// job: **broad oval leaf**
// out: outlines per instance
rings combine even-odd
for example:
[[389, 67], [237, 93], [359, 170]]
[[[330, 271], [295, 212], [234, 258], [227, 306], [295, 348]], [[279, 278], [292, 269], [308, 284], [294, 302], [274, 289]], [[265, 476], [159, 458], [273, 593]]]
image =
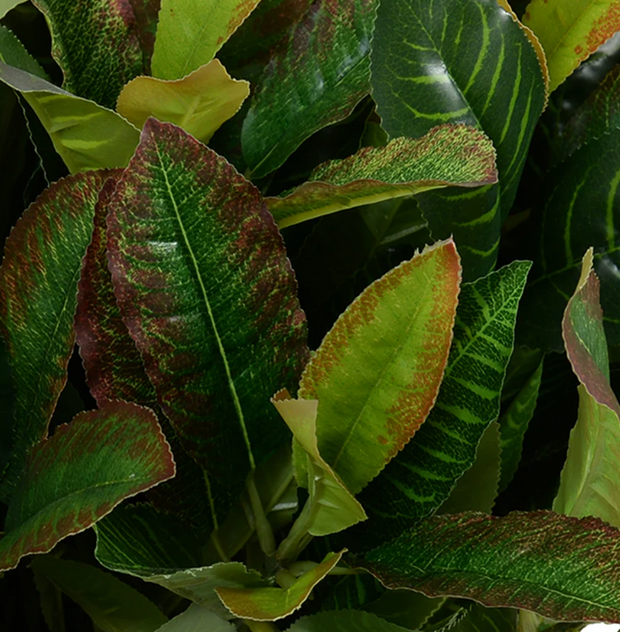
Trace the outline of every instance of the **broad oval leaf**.
[[580, 403], [577, 423], [571, 433], [565, 466], [562, 472], [560, 487], [553, 506], [555, 511], [578, 517], [591, 515], [599, 517], [614, 526], [620, 527], [620, 497], [615, 482], [618, 462], [620, 458], [620, 406], [609, 382], [609, 360], [599, 299], [600, 292], [598, 279], [593, 269], [593, 253], [591, 248], [584, 257], [581, 276], [576, 289], [567, 306], [563, 321], [563, 333], [568, 357], [581, 385], [579, 389]]
[[29, 452], [24, 472], [16, 488], [6, 516], [5, 535], [0, 541], [0, 570], [7, 570], [15, 567], [24, 555], [49, 552], [62, 538], [84, 531], [107, 514], [123, 500], [146, 490], [174, 476], [175, 466], [169, 447], [152, 411], [134, 404], [114, 401], [100, 410], [78, 414], [71, 424], [58, 427], [53, 437], [41, 442]]
[[115, 112], [107, 109], [92, 101], [78, 97], [57, 87], [41, 78], [0, 62], [0, 81], [22, 94], [34, 111], [49, 134], [56, 150], [72, 173], [95, 169], [125, 167], [139, 142], [139, 130]]
[[367, 546], [385, 541], [435, 511], [448, 497], [457, 481], [474, 463], [477, 446], [487, 426], [499, 416], [501, 390], [506, 369], [513, 347], [516, 313], [530, 266], [529, 262], [517, 261], [473, 283], [462, 286], [456, 318], [452, 348], [437, 400], [428, 418], [413, 439], [387, 466], [381, 475], [360, 494], [360, 501], [369, 515], [369, 520], [355, 529], [355, 546]]
[[77, 11], [73, 0], [34, 0], [34, 4], [44, 13], [52, 35], [52, 54], [63, 71], [65, 90], [112, 109], [124, 84], [142, 72], [143, 59], [130, 0], [91, 0]]
[[266, 202], [278, 225], [282, 228], [335, 212], [392, 198], [405, 197], [426, 191], [447, 186], [475, 187], [496, 182], [495, 153], [492, 144], [483, 133], [463, 125], [453, 126], [446, 125], [435, 128], [420, 139], [397, 138], [380, 148], [366, 147], [347, 159], [332, 161], [319, 166], [311, 173], [308, 181], [283, 197], [266, 198]]
[[367, 485], [404, 446], [422, 425], [435, 401], [448, 359], [461, 277], [460, 260], [453, 241], [438, 243], [399, 266], [371, 285], [353, 302], [327, 335], [305, 369], [300, 384], [300, 398], [319, 400], [317, 423], [318, 448], [321, 455], [355, 495]]
[[248, 82], [233, 80], [219, 60], [215, 59], [183, 78], [175, 81], [169, 81], [143, 76], [135, 78], [124, 87], [117, 102], [117, 110], [121, 115], [138, 128], [142, 128], [147, 119], [152, 116], [163, 122], [174, 123], [202, 142], [207, 142], [218, 128], [236, 113], [250, 92]]
[[379, 4], [372, 56], [372, 89], [383, 128], [393, 137], [402, 136], [419, 137], [437, 125], [445, 123], [465, 123], [483, 129], [496, 147], [499, 184], [472, 192], [444, 191], [422, 194], [418, 199], [435, 240], [453, 235], [463, 261], [464, 279], [469, 281], [487, 273], [494, 268], [502, 223], [512, 204], [534, 129], [545, 103], [545, 84], [536, 52], [520, 26], [493, 0], [393, 0]]
[[326, 556], [321, 563], [302, 575], [288, 588], [275, 588], [270, 587], [262, 588], [216, 588], [216, 592], [224, 604], [236, 617], [254, 621], [272, 621], [284, 618], [299, 609], [308, 598], [316, 585], [324, 579], [327, 575], [339, 562], [346, 550], [338, 553], [331, 553]]
[[307, 13], [291, 32], [290, 37], [274, 52], [243, 125], [242, 138], [243, 154], [254, 178], [260, 178], [280, 167], [300, 144], [317, 131], [348, 116], [359, 102], [370, 90], [370, 49], [377, 0], [320, 0], [312, 5]]
[[372, 551], [363, 560], [357, 560], [354, 565], [368, 570], [388, 588], [406, 588], [431, 596], [456, 596], [471, 599], [489, 607], [509, 607], [530, 610], [559, 621], [597, 621], [620, 622], [620, 531], [595, 518], [578, 519], [542, 511], [529, 513], [516, 512], [500, 518], [473, 513], [429, 518], [392, 541]]
[[54, 184], [35, 201], [19, 220], [6, 243], [4, 259], [0, 272], [0, 332], [6, 341], [16, 392], [14, 444], [8, 471], [1, 490], [2, 497], [7, 501], [20, 473], [27, 450], [46, 437], [50, 419], [67, 378], [66, 370], [74, 345], [73, 321], [76, 309], [78, 283], [84, 254], [91, 238], [94, 213], [99, 191], [108, 177], [104, 171], [69, 177]]
[[186, 611], [171, 620], [156, 631], [159, 632], [236, 632], [237, 628], [230, 623], [225, 621], [209, 610], [196, 604], [192, 604]]
[[577, 67], [581, 61], [585, 60], [616, 32], [620, 29], [620, 2], [616, 0], [552, 0], [531, 0], [523, 17], [524, 24], [533, 30], [543, 47], [547, 58], [550, 77], [550, 91], [554, 91]]
[[152, 70], [155, 78], [176, 80], [186, 76], [211, 61], [217, 52], [258, 4], [260, 0], [162, 0], [152, 62]]
[[120, 310], [142, 356], [160, 404], [176, 430], [185, 449], [206, 473], [215, 528], [241, 489], [249, 471], [269, 457], [287, 439], [287, 430], [268, 400], [282, 386], [294, 388], [307, 357], [305, 317], [298, 304], [295, 281], [280, 235], [258, 191], [223, 159], [177, 127], [150, 119], [143, 130], [140, 147], [120, 180], [109, 206], [108, 241], [110, 265]]
[[103, 632], [154, 632], [167, 622], [167, 618], [152, 602], [139, 592], [112, 575], [88, 564], [46, 556], [41, 556], [33, 559], [31, 566], [36, 576], [47, 579], [64, 594], [81, 606], [99, 629]]

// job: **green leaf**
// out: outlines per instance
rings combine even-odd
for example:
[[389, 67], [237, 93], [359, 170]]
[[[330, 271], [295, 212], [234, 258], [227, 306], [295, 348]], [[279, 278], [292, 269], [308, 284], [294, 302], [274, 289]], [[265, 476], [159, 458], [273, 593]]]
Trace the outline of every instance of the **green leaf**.
[[475, 187], [496, 182], [495, 153], [492, 144], [482, 133], [466, 126], [445, 126], [436, 127], [420, 139], [397, 138], [381, 148], [366, 147], [347, 159], [332, 161], [319, 166], [311, 173], [308, 181], [284, 197], [267, 198], [268, 207], [281, 228], [345, 209], [399, 197], [406, 197], [426, 191], [447, 186]]
[[561, 478], [560, 488], [553, 505], [554, 511], [578, 517], [590, 515], [596, 516], [616, 527], [620, 526], [620, 500], [615, 482], [618, 462], [620, 458], [620, 407], [609, 381], [609, 359], [603, 324], [603, 316], [599, 301], [600, 285], [593, 268], [593, 252], [590, 248], [584, 257], [581, 276], [574, 294], [567, 305], [563, 321], [563, 332], [568, 358], [580, 382], [579, 393], [580, 400], [578, 421], [571, 433], [566, 461]]
[[153, 52], [157, 27], [158, 17], [161, 6], [160, 0], [128, 0], [133, 10], [137, 35], [143, 54], [143, 73], [151, 75], [151, 60]]
[[107, 514], [122, 501], [174, 476], [175, 468], [171, 452], [152, 411], [134, 404], [114, 402], [99, 410], [79, 414], [71, 424], [58, 427], [53, 437], [41, 442], [29, 452], [24, 473], [17, 486], [6, 517], [4, 537], [0, 541], [0, 570], [7, 570], [15, 567], [24, 555], [49, 552], [62, 538], [84, 531]]
[[8, 12], [18, 5], [26, 0], [0, 0], [0, 19], [4, 17]]
[[497, 151], [498, 185], [469, 192], [450, 190], [422, 194], [418, 199], [434, 239], [444, 238], [453, 235], [462, 258], [465, 280], [472, 280], [492, 270], [495, 263], [502, 224], [512, 204], [532, 135], [545, 102], [545, 84], [536, 52], [522, 28], [493, 0], [396, 0], [381, 3], [378, 11], [372, 56], [372, 88], [383, 128], [393, 137], [404, 136], [419, 137], [441, 123], [464, 123], [478, 127], [491, 139]]
[[359, 102], [369, 91], [370, 49], [376, 4], [376, 0], [321, 0], [314, 3], [303, 19], [295, 26], [288, 40], [275, 52], [258, 88], [258, 92], [244, 122], [242, 134], [243, 154], [254, 178], [260, 178], [275, 170], [308, 138], [317, 131], [348, 116]]
[[152, 63], [153, 77], [175, 80], [186, 76], [211, 61], [217, 52], [258, 4], [260, 0], [162, 0]]
[[429, 515], [447, 499], [456, 482], [474, 463], [477, 447], [485, 430], [499, 416], [500, 396], [506, 368], [513, 349], [515, 317], [530, 265], [517, 261], [473, 283], [462, 286], [454, 331], [454, 338], [446, 370], [436, 403], [429, 416], [414, 438], [395, 459], [390, 462], [382, 474], [361, 493], [360, 500], [371, 518], [359, 528], [359, 543], [366, 546], [385, 541], [413, 523]]
[[510, 607], [527, 609], [559, 621], [597, 621], [620, 622], [620, 601], [618, 587], [620, 583], [619, 531], [596, 518], [578, 519], [547, 512], [516, 513], [500, 518], [473, 513], [435, 517], [424, 521], [392, 541], [374, 550], [356, 565], [369, 571], [388, 588], [407, 588], [433, 597], [450, 595], [470, 599], [490, 607]]
[[524, 437], [535, 410], [542, 378], [543, 360], [541, 360], [537, 368], [514, 398], [507, 409], [502, 415], [499, 420], [501, 436], [501, 474], [499, 486], [501, 492], [505, 490], [517, 471], [521, 456]]
[[308, 489], [309, 499], [289, 535], [289, 541], [296, 542], [297, 531], [307, 532], [315, 536], [322, 536], [341, 531], [367, 518], [366, 514], [351, 492], [319, 453], [316, 424], [319, 402], [315, 400], [289, 400], [285, 391], [276, 395], [272, 402], [294, 435], [294, 457], [297, 481], [300, 486]]
[[495, 420], [486, 429], [478, 445], [474, 463], [457, 482], [450, 495], [437, 511], [438, 514], [445, 514], [458, 513], [466, 511], [478, 511], [491, 514], [497, 496], [501, 464], [500, 433], [499, 425]]
[[125, 584], [112, 575], [90, 565], [56, 558], [49, 556], [43, 556], [34, 559], [31, 566], [36, 574], [45, 578], [84, 609], [97, 627], [103, 632], [154, 632], [167, 622], [167, 617], [150, 601], [138, 591]]
[[142, 128], [147, 119], [152, 116], [163, 122], [168, 122], [176, 124], [199, 140], [206, 143], [220, 126], [237, 112], [250, 92], [248, 82], [233, 80], [219, 60], [215, 59], [182, 79], [171, 81], [142, 76], [134, 79], [125, 86], [118, 99], [117, 111], [137, 128]]
[[367, 288], [338, 320], [304, 370], [299, 390], [300, 398], [319, 400], [317, 423], [318, 449], [323, 459], [335, 471], [354, 495], [364, 488], [407, 443], [422, 425], [434, 403], [442, 380], [449, 353], [461, 276], [460, 261], [453, 242], [446, 241], [429, 248], [396, 268]]
[[294, 387], [307, 357], [305, 317], [298, 304], [295, 280], [280, 236], [258, 191], [223, 159], [178, 128], [149, 119], [143, 131], [139, 149], [120, 180], [110, 204], [108, 239], [110, 265], [120, 310], [141, 354], [163, 410], [173, 425], [186, 451], [205, 470], [212, 516], [216, 529], [244, 484], [247, 474], [286, 441], [288, 432], [268, 400], [280, 387]]
[[186, 611], [171, 620], [156, 631], [159, 632], [235, 632], [237, 628], [230, 623], [223, 620], [214, 613], [193, 603]]
[[8, 65], [19, 69], [45, 80], [49, 79], [45, 72], [41, 67], [26, 50], [23, 45], [13, 33], [4, 26], [0, 25], [0, 61]]
[[589, 247], [594, 246], [594, 265], [601, 282], [601, 297], [606, 333], [610, 344], [620, 344], [620, 235], [615, 227], [620, 201], [620, 130], [613, 130], [608, 134], [586, 144], [546, 177], [549, 192], [544, 202], [544, 211], [532, 220], [529, 231], [536, 237], [532, 247], [536, 255], [530, 281], [523, 300], [523, 312], [520, 318], [520, 339], [530, 347], [562, 352], [561, 321], [565, 307], [578, 281], [582, 257]]
[[0, 476], [1, 478], [9, 462], [13, 446], [13, 435], [15, 424], [15, 409], [17, 397], [12, 375], [7, 348], [1, 336], [0, 337], [0, 409], [2, 412], [0, 414]]
[[373, 614], [361, 611], [349, 610], [342, 610], [338, 611], [326, 612], [301, 618], [289, 628], [286, 632], [324, 632], [328, 630], [332, 632], [406, 632], [407, 629], [388, 622]]
[[52, 55], [62, 69], [64, 77], [63, 88], [76, 95], [95, 102], [106, 108], [112, 108], [123, 86], [142, 72], [143, 61], [131, 4], [129, 0], [91, 0], [77, 11], [73, 0], [34, 0], [34, 4], [44, 13], [52, 35]]
[[7, 501], [19, 476], [28, 449], [46, 437], [50, 419], [67, 378], [66, 370], [74, 345], [73, 320], [76, 308], [78, 283], [83, 257], [91, 237], [94, 211], [99, 191], [108, 176], [104, 171], [71, 177], [54, 184], [41, 195], [17, 223], [6, 243], [3, 265], [0, 269], [0, 333], [6, 342], [16, 393], [14, 442], [8, 471], [1, 489], [2, 498]]
[[524, 24], [536, 34], [546, 53], [550, 77], [550, 91], [552, 92], [576, 69], [580, 62], [586, 59], [620, 29], [620, 17], [617, 0], [574, 0], [567, 2], [560, 0], [531, 0], [523, 17]]
[[216, 592], [226, 607], [237, 617], [257, 621], [272, 621], [284, 618], [299, 609], [308, 598], [314, 587], [325, 578], [330, 571], [337, 565], [345, 551], [328, 554], [322, 562], [302, 575], [288, 588], [236, 588], [220, 587], [216, 588]]
[[[364, 609], [396, 625], [400, 625], [410, 630], [423, 629], [423, 625], [429, 618], [443, 603], [445, 599], [431, 599], [422, 594], [406, 590], [387, 590], [381, 598], [365, 607]], [[362, 575], [357, 577], [366, 577]]]
[[35, 112], [50, 136], [56, 150], [72, 173], [94, 169], [125, 167], [139, 142], [139, 131], [119, 115], [89, 100], [77, 97], [40, 78], [0, 62], [0, 80], [23, 95], [25, 99]]

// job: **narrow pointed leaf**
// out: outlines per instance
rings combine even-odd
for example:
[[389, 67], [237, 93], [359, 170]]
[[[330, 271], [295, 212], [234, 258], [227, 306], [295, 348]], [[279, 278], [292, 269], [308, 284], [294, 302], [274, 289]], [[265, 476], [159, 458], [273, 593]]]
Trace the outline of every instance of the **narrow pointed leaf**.
[[139, 142], [139, 131], [132, 125], [118, 114], [101, 106], [94, 102], [73, 95], [40, 78], [0, 62], [0, 80], [23, 95], [25, 99], [35, 112], [51, 138], [56, 150], [72, 173], [95, 169], [125, 167]]
[[92, 0], [77, 9], [73, 0], [35, 0], [34, 4], [43, 12], [50, 27], [52, 38], [52, 55], [63, 71], [65, 90], [108, 108], [112, 108], [124, 84], [142, 72], [143, 61], [133, 12], [130, 0]]
[[616, 31], [620, 30], [620, 3], [616, 0], [574, 0], [570, 2], [559, 0], [532, 0], [528, 5], [523, 18], [525, 25], [532, 29], [544, 48], [548, 63], [550, 78], [550, 91], [554, 91], [577, 67], [581, 61], [585, 60], [612, 36]]
[[157, 630], [158, 632], [236, 632], [237, 628], [219, 617], [214, 613], [196, 604], [192, 604], [186, 611], [170, 620], [170, 621]]
[[48, 79], [46, 73], [34, 59], [26, 50], [23, 45], [12, 32], [4, 26], [0, 25], [0, 61], [4, 63], [46, 80]]
[[368, 542], [383, 542], [397, 534], [409, 525], [429, 515], [447, 499], [457, 481], [473, 464], [478, 444], [488, 425], [499, 416], [500, 396], [506, 368], [512, 352], [517, 309], [530, 266], [529, 262], [515, 262], [471, 284], [463, 284], [459, 299], [452, 348], [437, 401], [428, 418], [411, 442], [388, 465], [382, 474], [360, 494], [360, 501], [369, 515], [369, 520], [359, 527], [359, 546], [368, 546]]
[[407, 629], [386, 621], [373, 614], [362, 611], [348, 610], [341, 610], [321, 613], [301, 618], [289, 628], [287, 628], [287, 632], [323, 632], [328, 629], [332, 632], [406, 632]]
[[139, 592], [110, 574], [87, 564], [45, 556], [34, 559], [31, 565], [36, 575], [44, 577], [71, 599], [84, 609], [97, 627], [103, 632], [154, 632], [167, 622], [167, 618], [152, 602]]
[[20, 480], [8, 510], [5, 525], [5, 535], [0, 541], [0, 570], [13, 569], [24, 555], [49, 552], [61, 539], [85, 530], [107, 514], [123, 500], [174, 476], [175, 468], [171, 452], [152, 411], [134, 404], [115, 402], [100, 410], [79, 414], [70, 425], [59, 426], [52, 438], [42, 441], [29, 452], [24, 474]]
[[287, 399], [281, 394], [271, 400], [295, 437], [294, 454], [297, 481], [300, 486], [309, 490], [309, 501], [304, 511], [312, 511], [312, 517], [308, 521], [307, 531], [312, 535], [322, 536], [341, 531], [365, 519], [366, 513], [340, 478], [326, 462], [319, 453], [316, 424], [319, 402], [315, 400], [295, 400]]
[[181, 79], [211, 61], [217, 52], [258, 4], [259, 0], [162, 0], [152, 63], [153, 76], [162, 79]]
[[600, 301], [600, 285], [593, 268], [593, 252], [590, 248], [584, 257], [581, 276], [575, 292], [567, 305], [563, 321], [563, 332], [568, 358], [581, 384], [579, 388], [580, 405], [577, 423], [571, 433], [565, 466], [562, 472], [560, 487], [553, 506], [555, 511], [578, 517], [591, 515], [599, 517], [614, 526], [620, 527], [620, 497], [615, 482], [618, 463], [620, 459], [620, 406], [609, 382], [609, 362]]
[[435, 128], [421, 139], [397, 138], [381, 148], [366, 147], [347, 159], [332, 161], [319, 166], [311, 174], [308, 181], [284, 197], [266, 198], [269, 209], [281, 228], [345, 209], [393, 198], [409, 196], [426, 191], [447, 186], [471, 187], [494, 183], [497, 179], [495, 168], [495, 152], [491, 143], [483, 134], [473, 128], [447, 125]]
[[597, 621], [620, 622], [620, 593], [617, 588], [620, 582], [619, 531], [596, 518], [578, 519], [547, 512], [516, 513], [500, 518], [471, 513], [431, 518], [410, 529], [393, 541], [374, 550], [356, 565], [369, 571], [388, 588], [406, 588], [432, 596], [456, 596], [473, 600], [490, 607], [507, 607], [527, 609], [559, 621]]
[[216, 58], [182, 79], [169, 81], [143, 76], [135, 78], [124, 87], [118, 99], [117, 110], [120, 114], [138, 128], [142, 128], [147, 119], [152, 116], [163, 122], [173, 123], [179, 126], [202, 142], [207, 142], [218, 128], [236, 113], [249, 94], [249, 83], [232, 79], [222, 64]]
[[530, 224], [531, 234], [536, 236], [532, 249], [536, 255], [530, 281], [523, 300], [523, 311], [520, 321], [523, 343], [531, 347], [561, 352], [564, 347], [561, 333], [561, 323], [564, 311], [579, 279], [582, 258], [589, 247], [594, 247], [594, 266], [601, 283], [601, 301], [607, 338], [611, 345], [620, 344], [620, 233], [616, 227], [620, 203], [619, 185], [620, 163], [620, 130], [615, 129], [596, 140], [592, 140], [575, 152], [569, 160], [557, 166], [547, 177], [548, 192], [544, 201], [544, 211]]
[[435, 402], [449, 354], [461, 275], [460, 260], [453, 242], [449, 241], [432, 246], [399, 266], [367, 288], [339, 319], [305, 369], [300, 385], [300, 397], [319, 400], [317, 424], [318, 448], [323, 458], [338, 474], [355, 495], [378, 474], [420, 428]]
[[282, 386], [295, 387], [307, 355], [305, 318], [296, 297], [296, 283], [281, 238], [257, 190], [221, 158], [180, 129], [151, 119], [145, 126], [139, 148], [119, 182], [111, 202], [108, 223], [108, 249], [115, 291], [123, 317], [140, 351], [162, 407], [186, 449], [206, 473], [215, 527], [239, 492], [249, 471], [269, 457], [287, 439], [287, 430], [268, 400]]
[[521, 458], [523, 442], [527, 428], [533, 416], [536, 406], [542, 377], [543, 361], [541, 360], [536, 370], [517, 394], [499, 420], [501, 436], [501, 466], [500, 491], [506, 489], [517, 470]]
[[463, 262], [465, 280], [470, 281], [493, 270], [496, 258], [501, 226], [512, 204], [534, 129], [545, 103], [545, 84], [536, 52], [524, 30], [493, 0], [397, 0], [381, 3], [378, 10], [372, 57], [372, 88], [382, 125], [391, 137], [405, 136], [420, 137], [436, 125], [447, 123], [464, 123], [478, 127], [491, 139], [497, 151], [498, 184], [471, 192], [452, 190], [424, 193], [418, 199], [434, 239], [441, 239], [453, 235]]
[[70, 177], [53, 185], [39, 197], [18, 222], [6, 243], [4, 259], [0, 272], [0, 331], [6, 342], [16, 391], [14, 443], [7, 476], [1, 492], [4, 499], [8, 499], [21, 470], [27, 450], [46, 437], [50, 419], [67, 378], [66, 370], [74, 345], [73, 321], [77, 300], [77, 288], [83, 257], [91, 237], [94, 211], [99, 191], [107, 177], [105, 172], [97, 172]]
[[251, 589], [237, 588], [216, 588], [216, 592], [226, 607], [237, 617], [257, 621], [272, 621], [284, 618], [299, 609], [308, 598], [316, 585], [325, 578], [330, 571], [338, 564], [344, 552], [328, 554], [322, 562], [299, 578], [288, 588], [255, 588]]
[[304, 141], [317, 131], [348, 116], [357, 104], [370, 90], [370, 46], [375, 16], [376, 0], [320, 0], [312, 5], [309, 11], [274, 55], [259, 86], [257, 95], [244, 122], [242, 135], [243, 155], [255, 178], [259, 178], [278, 168]]

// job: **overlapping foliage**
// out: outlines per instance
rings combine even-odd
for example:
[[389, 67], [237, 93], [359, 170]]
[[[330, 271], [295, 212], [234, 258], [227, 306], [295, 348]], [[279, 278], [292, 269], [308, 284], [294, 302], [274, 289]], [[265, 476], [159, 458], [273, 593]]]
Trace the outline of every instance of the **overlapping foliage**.
[[5, 226], [12, 224], [0, 272], [0, 497], [4, 519], [0, 548], [0, 605], [16, 629], [79, 630], [88, 616], [97, 630], [122, 632], [371, 630], [376, 632], [529, 631], [580, 629], [586, 621], [620, 621], [620, 480], [620, 406], [614, 392], [620, 339], [619, 206], [620, 3], [616, 0], [441, 0], [91, 0], [0, 1], [0, 138], [4, 152], [17, 135], [21, 153], [6, 165]]

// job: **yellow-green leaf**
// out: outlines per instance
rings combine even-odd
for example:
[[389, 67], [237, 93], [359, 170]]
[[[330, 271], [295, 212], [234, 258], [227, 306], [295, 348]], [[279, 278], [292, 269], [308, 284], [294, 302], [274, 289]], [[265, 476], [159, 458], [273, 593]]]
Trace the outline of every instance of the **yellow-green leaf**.
[[587, 58], [620, 29], [620, 0], [532, 0], [528, 6], [523, 20], [525, 25], [533, 31], [542, 45], [547, 58], [550, 80], [549, 89], [552, 93], [577, 67], [581, 62]]
[[176, 124], [202, 142], [207, 142], [218, 128], [235, 114], [249, 94], [249, 82], [232, 79], [220, 61], [215, 59], [182, 79], [171, 81], [142, 76], [131, 81], [125, 86], [118, 99], [117, 110], [120, 114], [138, 128], [142, 128], [147, 119], [152, 116], [163, 122]]

